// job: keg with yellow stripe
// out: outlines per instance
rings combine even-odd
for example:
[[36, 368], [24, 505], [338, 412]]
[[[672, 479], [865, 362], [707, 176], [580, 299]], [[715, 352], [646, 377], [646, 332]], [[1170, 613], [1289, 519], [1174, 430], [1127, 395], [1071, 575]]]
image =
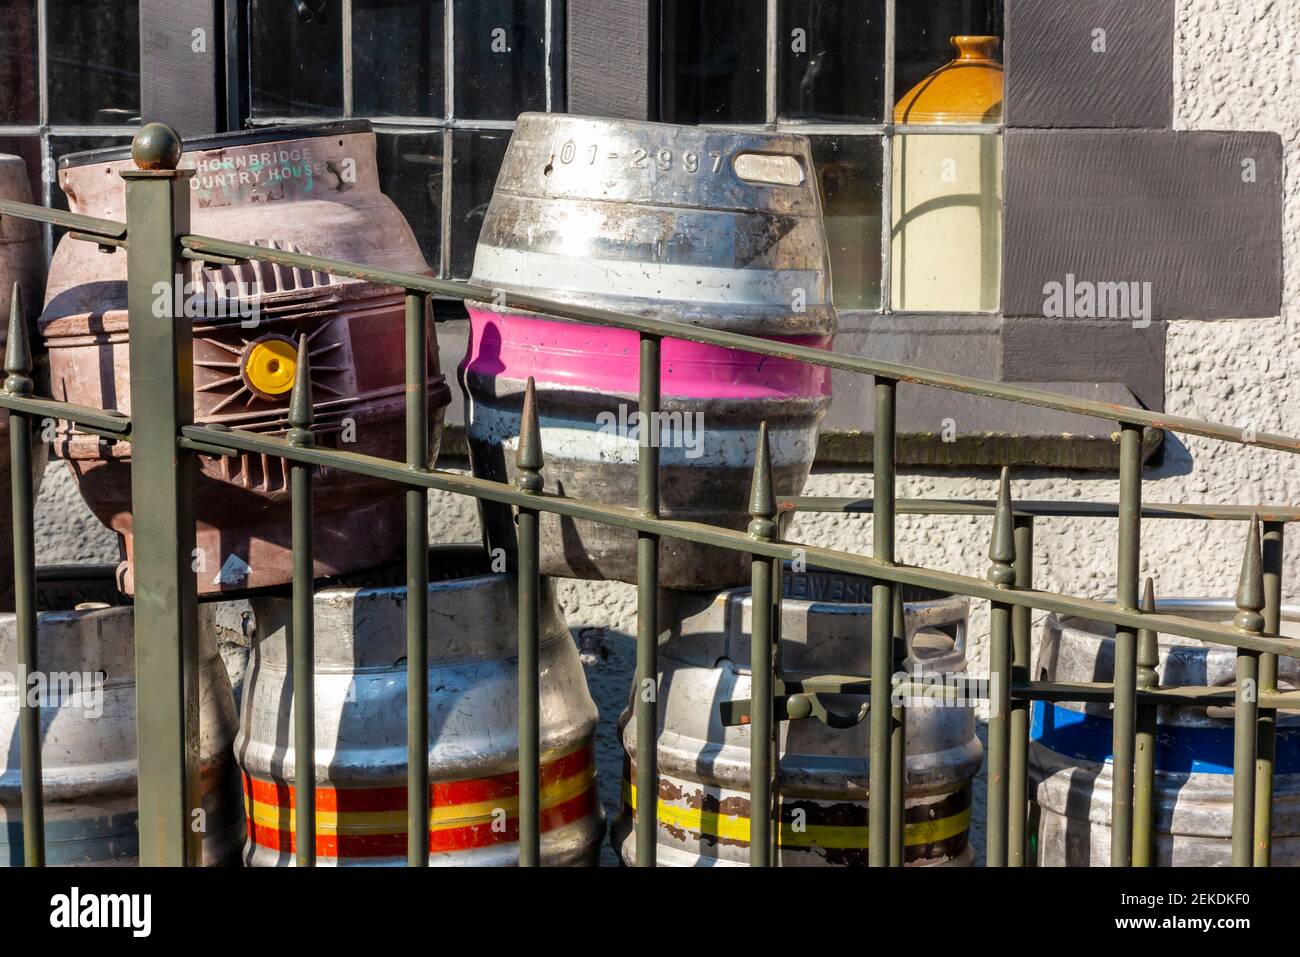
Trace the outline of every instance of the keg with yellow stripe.
[[[430, 795], [430, 863], [437, 865], [502, 866], [518, 863], [518, 713], [516, 593], [511, 576], [491, 573], [481, 548], [439, 547], [431, 551], [428, 602], [428, 706]], [[363, 587], [326, 587], [315, 596], [316, 829], [318, 865], [401, 865], [407, 854], [405, 588], [380, 584]], [[544, 580], [540, 623], [541, 797], [541, 860], [550, 866], [595, 864], [605, 819], [597, 797], [593, 740], [597, 716], [577, 651], [548, 580]], [[284, 596], [252, 599], [258, 626], [246, 674], [242, 718], [235, 751], [242, 771], [248, 828], [244, 860], [255, 867], [293, 864], [295, 805], [291, 601]]]
[[[130, 865], [138, 862], [138, 784], [134, 615], [129, 600], [116, 589], [114, 565], [69, 567], [47, 566], [38, 570], [37, 667], [22, 674], [15, 667], [18, 635], [15, 614], [0, 614], [0, 808], [0, 866], [23, 864], [22, 794], [18, 728], [21, 693], [40, 706], [45, 849], [49, 865]], [[199, 604], [198, 765], [201, 803], [190, 819], [202, 834], [201, 865], [238, 864], [243, 821], [237, 772], [232, 750], [237, 714], [230, 681], [217, 648], [217, 603]]]
[[[743, 865], [749, 861], [749, 725], [723, 726], [720, 704], [750, 697], [750, 590], [732, 589], [710, 595], [668, 591], [661, 592], [658, 712], [657, 862], [669, 866]], [[868, 846], [869, 721], [838, 730], [812, 717], [780, 724], [777, 806], [780, 820], [778, 849], [780, 866], [865, 866]], [[906, 711], [905, 857], [908, 864], [970, 865], [974, 856], [968, 840], [972, 781], [983, 759], [970, 700], [948, 705], [936, 693], [911, 702]], [[782, 672], [785, 676], [870, 675], [871, 579], [820, 571], [785, 568], [783, 612], [780, 624]], [[905, 589], [906, 674], [952, 686], [965, 681], [968, 600], [922, 589]], [[625, 751], [622, 813], [612, 829], [612, 842], [625, 863], [635, 863], [634, 814], [642, 799], [634, 788], [636, 753], [635, 726], [628, 708], [619, 722]], [[859, 697], [821, 695], [816, 708], [855, 717], [864, 701]]]

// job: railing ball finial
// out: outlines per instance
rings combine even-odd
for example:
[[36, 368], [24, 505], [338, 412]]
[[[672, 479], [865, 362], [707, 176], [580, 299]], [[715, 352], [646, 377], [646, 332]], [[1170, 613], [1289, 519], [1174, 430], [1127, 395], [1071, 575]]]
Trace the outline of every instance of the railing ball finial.
[[4, 383], [5, 392], [18, 395], [32, 393], [34, 385], [30, 375], [32, 368], [32, 359], [28, 335], [21, 286], [15, 281], [12, 292], [11, 310], [5, 356], [4, 367], [7, 377]]
[[1258, 515], [1252, 515], [1249, 525], [1248, 537], [1236, 597], [1238, 612], [1234, 618], [1234, 626], [1241, 630], [1256, 634], [1262, 633], [1265, 623], [1262, 613], [1265, 604], [1261, 546]]
[[142, 170], [173, 170], [178, 167], [183, 151], [183, 141], [179, 134], [167, 124], [154, 122], [147, 124], [141, 128], [133, 139], [131, 153], [136, 166]]
[[987, 579], [1002, 587], [1011, 587], [1015, 581], [1015, 574], [1013, 564], [1015, 560], [1014, 523], [1011, 500], [1009, 469], [1005, 467], [1001, 470], [998, 500], [995, 512], [991, 542], [988, 554], [991, 563], [987, 571]]
[[534, 378], [530, 376], [527, 380], [522, 410], [520, 431], [516, 459], [516, 487], [523, 492], [540, 493], [544, 487], [544, 480], [541, 474], [544, 460]]
[[774, 486], [772, 478], [772, 467], [767, 423], [763, 420], [760, 424], [748, 509], [751, 519], [747, 530], [752, 538], [770, 540], [776, 536], [777, 528], [775, 520], [777, 508]]

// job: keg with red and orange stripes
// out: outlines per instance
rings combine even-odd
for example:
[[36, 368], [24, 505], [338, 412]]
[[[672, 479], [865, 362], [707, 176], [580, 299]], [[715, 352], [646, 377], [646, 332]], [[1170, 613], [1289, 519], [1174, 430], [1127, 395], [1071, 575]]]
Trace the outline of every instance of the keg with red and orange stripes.
[[[473, 547], [445, 547], [432, 550], [428, 602], [428, 705], [430, 796], [430, 863], [437, 865], [505, 866], [518, 863], [518, 704], [516, 596], [511, 576], [490, 573], [485, 553]], [[407, 854], [405, 588], [382, 586], [324, 588], [315, 595], [316, 835], [318, 865], [401, 865]], [[577, 651], [549, 582], [544, 579], [540, 626], [541, 794], [542, 861], [553, 866], [595, 864], [605, 818], [597, 796], [593, 739], [598, 719]], [[295, 762], [290, 598], [262, 597], [252, 600], [258, 627], [245, 678], [241, 725], [235, 748], [242, 775], [248, 829], [244, 861], [253, 866], [291, 865], [294, 859]]]

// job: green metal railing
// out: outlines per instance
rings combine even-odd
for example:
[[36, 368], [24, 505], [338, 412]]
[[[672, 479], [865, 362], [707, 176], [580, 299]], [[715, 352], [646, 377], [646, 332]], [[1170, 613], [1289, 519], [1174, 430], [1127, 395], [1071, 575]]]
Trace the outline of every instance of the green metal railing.
[[[314, 864], [315, 802], [312, 612], [312, 473], [319, 466], [390, 480], [406, 488], [408, 728], [408, 862], [427, 865], [429, 817], [427, 694], [427, 495], [434, 489], [516, 508], [519, 665], [519, 863], [539, 864], [539, 517], [544, 512], [629, 529], [638, 534], [637, 690], [657, 682], [657, 564], [661, 538], [679, 539], [751, 554], [753, 698], [724, 704], [724, 719], [751, 725], [750, 864], [776, 863], [777, 725], [810, 715], [809, 696], [825, 692], [889, 696], [900, 652], [899, 585], [922, 586], [989, 602], [993, 701], [989, 724], [987, 861], [994, 867], [1027, 863], [1029, 705], [1033, 701], [1111, 702], [1114, 710], [1113, 864], [1150, 865], [1153, 857], [1154, 724], [1156, 707], [1235, 704], [1233, 831], [1233, 864], [1269, 864], [1273, 737], [1277, 709], [1300, 707], [1300, 693], [1277, 690], [1277, 655], [1300, 656], [1300, 642], [1280, 637], [1283, 528], [1300, 510], [1231, 506], [1143, 505], [1141, 451], [1146, 429], [1161, 429], [1291, 453], [1300, 452], [1300, 438], [1248, 430], [595, 308], [190, 234], [188, 171], [175, 168], [181, 145], [173, 132], [151, 125], [136, 138], [137, 170], [126, 171], [126, 224], [0, 200], [0, 213], [59, 225], [70, 237], [127, 253], [132, 418], [34, 396], [28, 333], [17, 301], [11, 321], [0, 406], [11, 413], [19, 662], [37, 668], [32, 484], [26, 458], [33, 416], [68, 420], [80, 430], [131, 443], [135, 562], [138, 713], [140, 857], [143, 864], [196, 863], [198, 836], [189, 824], [197, 799], [196, 585], [193, 570], [195, 456], [256, 454], [285, 458], [292, 472], [296, 828], [298, 864]], [[493, 304], [566, 320], [636, 331], [640, 337], [640, 411], [660, 409], [660, 342], [675, 338], [810, 363], [874, 377], [873, 499], [776, 499], [765, 425], [760, 428], [749, 506], [751, 522], [745, 531], [659, 517], [658, 449], [642, 435], [637, 506], [619, 506], [547, 493], [537, 398], [531, 379], [527, 385], [513, 486], [428, 467], [425, 314], [430, 295]], [[155, 314], [155, 283], [171, 285], [189, 260], [222, 265], [261, 261], [363, 280], [406, 291], [407, 461], [397, 462], [314, 444], [308, 356], [301, 345], [285, 436], [193, 423], [192, 331], [187, 318]], [[1102, 418], [1116, 423], [1121, 454], [1119, 499], [1116, 505], [1013, 503], [1005, 469], [996, 502], [922, 502], [896, 498], [895, 427], [898, 383], [915, 384]], [[871, 676], [830, 675], [790, 680], [776, 665], [784, 562], [794, 561], [872, 579]], [[1162, 613], [1137, 593], [1142, 519], [1248, 521], [1235, 622], [1229, 625]], [[1119, 522], [1115, 603], [1038, 590], [1031, 584], [1034, 517], [1114, 515]], [[1112, 624], [1117, 628], [1113, 683], [1032, 682], [1029, 676], [1030, 614], [1035, 609]], [[894, 550], [899, 514], [985, 514], [994, 518], [988, 573], [982, 578], [901, 563]], [[902, 864], [904, 711], [894, 706], [870, 708], [869, 862], [876, 866]], [[1238, 656], [1235, 688], [1156, 686], [1157, 633], [1231, 646]], [[637, 864], [655, 864], [657, 782], [655, 694], [635, 694]], [[798, 511], [871, 511], [872, 553], [866, 556], [785, 539], [784, 522]], [[25, 861], [43, 863], [39, 712], [20, 695]]]

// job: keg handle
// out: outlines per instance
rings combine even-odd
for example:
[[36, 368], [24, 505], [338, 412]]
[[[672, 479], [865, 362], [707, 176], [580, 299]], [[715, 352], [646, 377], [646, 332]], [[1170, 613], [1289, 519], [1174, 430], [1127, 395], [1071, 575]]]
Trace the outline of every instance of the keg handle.
[[[870, 714], [869, 686], [867, 679], [858, 676], [824, 675], [795, 679], [786, 679], [779, 676], [774, 680], [773, 720], [777, 722], [815, 718], [828, 727], [838, 730], [850, 729], [862, 723]], [[749, 725], [751, 717], [752, 698], [719, 702], [720, 719], [724, 727]], [[864, 696], [864, 700], [856, 713], [844, 713], [828, 707], [822, 697], [830, 694]]]

